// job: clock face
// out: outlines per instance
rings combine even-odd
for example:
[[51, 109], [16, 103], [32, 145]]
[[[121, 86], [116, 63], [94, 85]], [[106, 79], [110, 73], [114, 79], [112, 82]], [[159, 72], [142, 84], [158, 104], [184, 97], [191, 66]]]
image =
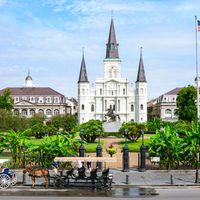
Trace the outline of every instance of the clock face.
[[111, 89], [114, 89], [115, 87], [115, 85], [112, 81], [109, 85], [110, 90]]

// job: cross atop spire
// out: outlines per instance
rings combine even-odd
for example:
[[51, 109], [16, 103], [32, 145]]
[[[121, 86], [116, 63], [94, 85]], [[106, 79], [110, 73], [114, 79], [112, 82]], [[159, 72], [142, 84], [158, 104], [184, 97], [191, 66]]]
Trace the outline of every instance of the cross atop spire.
[[136, 82], [147, 82], [146, 79], [144, 68], [143, 60], [142, 55], [142, 47], [140, 47], [140, 55], [139, 66], [138, 71], [137, 78]]
[[118, 49], [118, 44], [116, 38], [114, 24], [113, 17], [111, 17], [110, 31], [109, 32], [108, 43], [105, 45], [107, 46], [106, 51], [106, 58], [119, 58]]
[[84, 56], [84, 46], [82, 49], [82, 58], [80, 71], [78, 83], [89, 82], [87, 77], [87, 73], [86, 68]]

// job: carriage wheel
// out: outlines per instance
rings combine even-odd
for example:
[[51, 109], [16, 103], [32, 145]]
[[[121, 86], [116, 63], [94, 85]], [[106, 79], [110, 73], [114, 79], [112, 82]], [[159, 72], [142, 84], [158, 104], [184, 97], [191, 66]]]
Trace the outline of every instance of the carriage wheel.
[[10, 179], [9, 175], [5, 174], [0, 174], [0, 187], [1, 189], [5, 189], [8, 188], [11, 184], [11, 177]]
[[65, 184], [65, 181], [60, 177], [56, 177], [54, 181], [54, 186], [58, 188], [64, 188]]
[[17, 181], [17, 175], [15, 174], [13, 174], [13, 176], [11, 180], [11, 182], [12, 186], [16, 185]]

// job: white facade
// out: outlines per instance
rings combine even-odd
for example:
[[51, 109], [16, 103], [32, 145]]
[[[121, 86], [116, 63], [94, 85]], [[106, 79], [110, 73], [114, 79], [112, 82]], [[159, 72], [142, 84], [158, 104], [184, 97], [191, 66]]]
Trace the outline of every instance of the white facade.
[[[135, 88], [129, 84], [128, 78], [121, 78], [121, 61], [118, 56], [118, 45], [116, 42], [113, 20], [111, 22], [110, 33], [107, 46], [107, 54], [104, 60], [104, 77], [96, 79], [95, 87], [90, 87], [90, 84], [87, 78], [87, 75], [84, 57], [84, 55], [82, 60], [81, 67], [78, 84], [78, 117], [79, 123], [83, 123], [88, 121], [91, 119], [98, 119], [104, 122], [106, 113], [108, 108], [112, 108], [115, 114], [118, 114], [121, 122], [127, 122], [132, 120], [138, 122], [143, 122], [147, 121], [147, 84], [144, 72], [144, 68], [141, 54], [137, 78]], [[113, 52], [109, 52], [112, 47]], [[136, 75], [133, 75], [133, 78], [136, 78]]]

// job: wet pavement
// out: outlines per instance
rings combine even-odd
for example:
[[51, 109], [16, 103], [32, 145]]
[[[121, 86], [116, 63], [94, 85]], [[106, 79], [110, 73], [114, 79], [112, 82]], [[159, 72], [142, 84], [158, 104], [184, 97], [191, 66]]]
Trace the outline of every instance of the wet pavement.
[[27, 186], [26, 187], [22, 186], [17, 186], [5, 190], [1, 190], [0, 195], [1, 196], [55, 196], [60, 197], [58, 196], [75, 197], [83, 197], [81, 196], [90, 197], [112, 197], [117, 198], [121, 197], [126, 198], [141, 197], [149, 197], [154, 195], [158, 195], [158, 194], [155, 189], [151, 188], [128, 187], [115, 187], [110, 190], [94, 190], [90, 188], [83, 188], [85, 187], [77, 188], [74, 187], [62, 189], [44, 189], [38, 186], [33, 189]]

